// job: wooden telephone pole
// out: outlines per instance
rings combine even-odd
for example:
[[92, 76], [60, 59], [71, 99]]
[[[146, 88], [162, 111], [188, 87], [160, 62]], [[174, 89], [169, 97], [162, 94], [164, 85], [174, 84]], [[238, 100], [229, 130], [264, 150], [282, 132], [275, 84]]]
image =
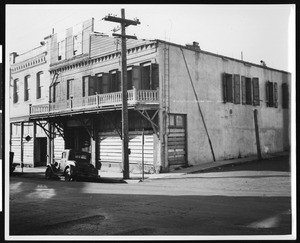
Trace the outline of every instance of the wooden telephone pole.
[[121, 82], [122, 96], [122, 152], [123, 174], [123, 179], [129, 179], [129, 160], [128, 155], [129, 157], [128, 148], [128, 119], [127, 96], [127, 61], [126, 52], [127, 54], [126, 45], [126, 39], [138, 39], [134, 36], [126, 35], [125, 28], [130, 25], [135, 25], [140, 24], [139, 20], [133, 20], [125, 19], [125, 10], [121, 8], [121, 18], [109, 15], [103, 19], [107, 21], [116, 22], [121, 24], [121, 35], [113, 33], [113, 36], [120, 37], [122, 41], [121, 47], [122, 65], [122, 72], [121, 70], [122, 76]]

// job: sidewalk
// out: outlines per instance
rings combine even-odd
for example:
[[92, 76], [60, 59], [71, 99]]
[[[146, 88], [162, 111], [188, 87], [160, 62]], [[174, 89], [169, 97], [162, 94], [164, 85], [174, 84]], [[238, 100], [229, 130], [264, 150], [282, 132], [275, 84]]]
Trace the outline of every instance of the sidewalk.
[[[225, 160], [213, 162], [209, 162], [184, 168], [181, 168], [177, 170], [172, 171], [168, 173], [150, 174], [144, 174], [144, 179], [155, 179], [173, 177], [182, 177], [187, 174], [198, 173], [210, 170], [216, 168], [228, 165], [234, 165], [251, 162], [257, 160], [257, 156], [250, 156], [248, 157], [235, 159]], [[37, 167], [33, 168], [25, 167], [23, 169], [23, 174], [21, 167], [16, 167], [14, 175], [19, 176], [30, 178], [45, 178], [44, 174], [46, 169], [46, 165], [42, 167]], [[122, 180], [124, 174], [116, 172], [105, 172], [100, 170], [99, 175], [103, 182], [118, 181]], [[288, 156], [290, 152], [279, 152], [281, 153], [276, 153], [265, 155], [264, 154], [263, 159], [269, 159], [277, 157]], [[136, 181], [140, 181], [142, 178], [142, 174], [132, 173], [131, 172], [129, 180], [124, 181], [128, 183]]]

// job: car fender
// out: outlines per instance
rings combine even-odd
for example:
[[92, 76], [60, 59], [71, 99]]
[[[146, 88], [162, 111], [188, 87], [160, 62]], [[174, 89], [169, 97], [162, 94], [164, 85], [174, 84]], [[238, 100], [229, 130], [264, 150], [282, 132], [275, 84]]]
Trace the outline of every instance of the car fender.
[[68, 161], [67, 160], [66, 165], [64, 169], [64, 174], [66, 170], [68, 167], [73, 167], [73, 169], [76, 165], [75, 161]]

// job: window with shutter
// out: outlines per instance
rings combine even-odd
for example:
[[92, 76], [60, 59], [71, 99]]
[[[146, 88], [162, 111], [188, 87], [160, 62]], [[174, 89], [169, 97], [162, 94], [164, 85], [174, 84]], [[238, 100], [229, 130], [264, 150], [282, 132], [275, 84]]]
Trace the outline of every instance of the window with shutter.
[[222, 79], [223, 89], [223, 100], [225, 104], [227, 101], [227, 86], [226, 73], [223, 73]]
[[283, 83], [282, 86], [282, 108], [289, 108], [289, 98], [288, 89], [288, 85], [287, 83]]
[[259, 88], [259, 79], [257, 78], [252, 78], [253, 95], [253, 105], [255, 106], [259, 106], [260, 104]]
[[152, 81], [152, 89], [155, 90], [159, 87], [159, 64], [154, 63], [151, 65], [152, 69], [152, 73], [151, 77]]
[[151, 84], [151, 63], [149, 62], [150, 63], [142, 64], [141, 71], [141, 89], [145, 90], [149, 90], [151, 85], [150, 82]]
[[278, 108], [278, 86], [276, 82], [274, 82], [274, 107], [277, 108]]
[[84, 97], [88, 96], [88, 88], [89, 76], [84, 76], [82, 79], [82, 96]]
[[246, 104], [251, 105], [252, 105], [252, 92], [251, 88], [252, 88], [251, 82], [251, 78], [247, 78], [246, 76], [245, 80], [246, 92]]
[[110, 92], [116, 92], [121, 91], [121, 75], [120, 71], [111, 71], [110, 74], [111, 79], [110, 82]]
[[236, 104], [240, 104], [240, 75], [235, 74], [234, 77], [234, 103]]
[[139, 66], [133, 66], [132, 69], [132, 86], [136, 88], [137, 89], [141, 89], [141, 67]]
[[233, 76], [231, 74], [227, 74], [226, 76], [227, 88], [227, 102], [233, 103]]
[[269, 91], [270, 93], [269, 88], [269, 81], [267, 81], [266, 84], [266, 106], [269, 107], [270, 107], [269, 98]]
[[241, 78], [241, 83], [242, 97], [242, 104], [246, 104], [246, 79], [243, 75]]
[[272, 82], [268, 81], [266, 83], [266, 97], [267, 107], [273, 107], [277, 108], [278, 106], [278, 86], [276, 82]]

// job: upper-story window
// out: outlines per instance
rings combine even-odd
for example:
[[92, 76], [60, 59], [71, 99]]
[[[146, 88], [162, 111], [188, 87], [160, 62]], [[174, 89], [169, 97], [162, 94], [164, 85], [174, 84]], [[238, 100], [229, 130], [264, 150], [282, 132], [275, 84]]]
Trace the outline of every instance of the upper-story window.
[[58, 61], [66, 59], [65, 58], [65, 54], [66, 50], [65, 49], [66, 45], [65, 40], [61, 40], [63, 41], [58, 42]]
[[30, 80], [30, 75], [27, 75], [24, 79], [24, 101], [28, 101], [30, 97], [30, 84], [29, 86]]
[[73, 37], [73, 55], [77, 55], [82, 54], [82, 32], [79, 32], [78, 34]]
[[268, 81], [266, 83], [266, 103], [267, 107], [273, 107], [277, 108], [278, 106], [278, 87], [276, 82], [272, 82]]
[[14, 81], [13, 90], [13, 103], [17, 103], [19, 100], [19, 79], [15, 79]]
[[42, 71], [37, 73], [36, 82], [36, 99], [40, 99], [42, 96], [42, 89], [43, 85], [42, 84], [43, 77], [43, 73]]
[[74, 79], [69, 79], [71, 80], [67, 80], [67, 99], [73, 98], [74, 96]]
[[241, 76], [238, 74], [232, 74], [224, 73], [223, 76], [223, 95], [224, 103], [228, 102], [236, 104], [240, 104], [242, 98], [242, 104], [246, 104], [250, 105], [259, 106], [260, 102], [259, 89], [259, 79], [255, 77], [254, 78], [244, 77], [246, 76]]

